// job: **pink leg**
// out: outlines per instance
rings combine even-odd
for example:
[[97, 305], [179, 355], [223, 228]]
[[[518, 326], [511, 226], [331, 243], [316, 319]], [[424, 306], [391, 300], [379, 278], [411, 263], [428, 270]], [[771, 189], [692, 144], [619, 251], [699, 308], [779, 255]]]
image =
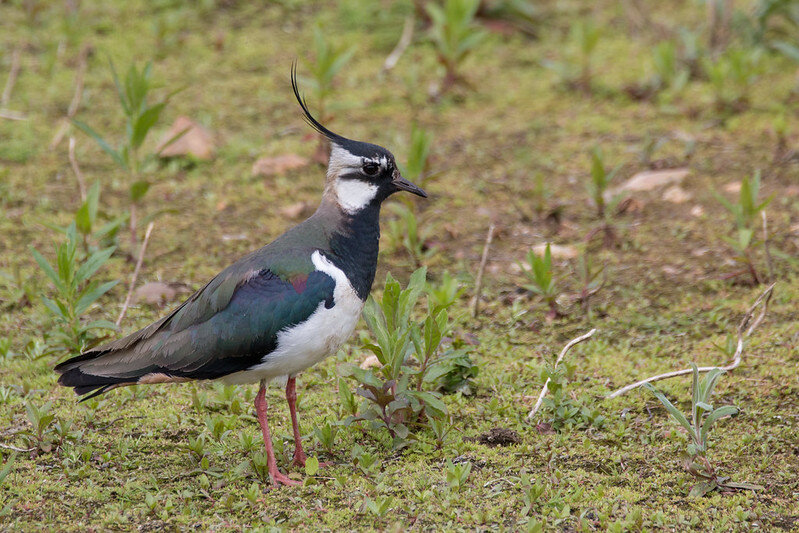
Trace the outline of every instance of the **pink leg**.
[[293, 461], [293, 465], [304, 466], [307, 458], [302, 446], [301, 439], [296, 410], [296, 377], [290, 377], [287, 382], [286, 389], [286, 397], [290, 412], [293, 430], [293, 434], [295, 443], [295, 449]]
[[277, 467], [267, 418], [267, 404], [265, 396], [266, 384], [266, 380], [261, 380], [260, 387], [255, 399], [255, 406], [258, 420], [262, 430], [267, 456], [267, 464], [270, 477], [275, 485], [281, 484], [290, 485], [301, 485], [298, 481], [292, 480], [280, 472]]

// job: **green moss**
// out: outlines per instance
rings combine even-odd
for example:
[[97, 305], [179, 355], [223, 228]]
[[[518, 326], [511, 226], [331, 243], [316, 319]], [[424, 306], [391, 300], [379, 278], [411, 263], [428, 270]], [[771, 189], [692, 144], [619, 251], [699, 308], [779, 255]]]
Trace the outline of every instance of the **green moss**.
[[[62, 3], [47, 4], [30, 27], [17, 3], [0, 5], [3, 50], [22, 45], [23, 67], [8, 107], [26, 116], [26, 121], [0, 120], [0, 266], [35, 297], [21, 298], [16, 281], [0, 280], [0, 337], [10, 338], [13, 356], [0, 359], [0, 444], [24, 447], [25, 405], [53, 402], [56, 420], [72, 422], [72, 438], [48, 454], [18, 453], [12, 473], [0, 483], [0, 528], [23, 531], [107, 529], [330, 530], [523, 530], [532, 517], [554, 530], [796, 529], [798, 518], [795, 444], [798, 440], [795, 317], [799, 286], [795, 270], [797, 216], [795, 165], [774, 162], [773, 117], [785, 113], [794, 132], [797, 120], [787, 111], [795, 78], [781, 57], [764, 56], [765, 73], [752, 89], [753, 108], [722, 120], [712, 108], [712, 92], [706, 81], [692, 81], [670, 109], [629, 98], [623, 89], [646, 75], [655, 32], [632, 30], [617, 3], [543, 5], [539, 38], [492, 36], [465, 63], [463, 73], [475, 88], [427, 102], [426, 87], [439, 79], [434, 52], [417, 27], [417, 40], [392, 72], [378, 74], [412, 6], [348, 0], [335, 9], [318, 9], [305, 2], [144, 2], [81, 2], [78, 29], [66, 29]], [[31, 359], [23, 354], [52, 326], [37, 295], [48, 289], [28, 250], [51, 250], [55, 236], [43, 223], [65, 224], [80, 203], [64, 140], [55, 150], [48, 147], [72, 96], [76, 61], [82, 42], [93, 44], [78, 118], [108, 133], [122, 127], [106, 58], [122, 66], [155, 58], [156, 93], [187, 87], [168, 108], [165, 124], [184, 113], [214, 129], [221, 145], [217, 160], [192, 166], [169, 164], [153, 171], [154, 184], [143, 204], [145, 214], [170, 208], [157, 219], [140, 280], [181, 281], [195, 288], [240, 256], [275, 237], [292, 224], [279, 209], [299, 201], [315, 203], [322, 187], [322, 168], [314, 165], [279, 178], [253, 178], [249, 172], [256, 157], [293, 152], [309, 157], [315, 147], [292, 99], [287, 73], [294, 57], [308, 62], [313, 24], [319, 21], [337, 44], [355, 44], [356, 54], [335, 83], [330, 126], [345, 135], [384, 144], [404, 158], [413, 119], [433, 134], [431, 200], [417, 205], [418, 222], [431, 229], [431, 279], [446, 268], [470, 288], [453, 310], [457, 335], [476, 341], [476, 396], [447, 396], [454, 426], [440, 450], [428, 431], [408, 450], [396, 455], [381, 437], [342, 427], [329, 455], [314, 441], [313, 428], [338, 419], [337, 365], [366, 357], [357, 342], [301, 376], [300, 414], [308, 451], [333, 464], [299, 488], [271, 490], [254, 472], [240, 435], [262, 445], [251, 405], [254, 390], [210, 384], [141, 387], [110, 392], [96, 402], [77, 404], [69, 391], [56, 387], [52, 366], [62, 354]], [[764, 195], [776, 194], [769, 216], [778, 286], [767, 318], [749, 342], [741, 366], [720, 380], [717, 401], [738, 405], [742, 415], [717, 425], [710, 450], [722, 473], [768, 487], [764, 492], [721, 494], [688, 501], [692, 480], [679, 463], [686, 439], [651, 395], [636, 391], [608, 402], [600, 399], [615, 387], [690, 363], [723, 363], [712, 343], [722, 343], [760, 290], [720, 279], [734, 270], [721, 237], [731, 225], [713, 191], [762, 167]], [[683, 186], [693, 197], [687, 204], [666, 204], [656, 192], [637, 195], [633, 209], [613, 219], [621, 236], [618, 249], [590, 245], [596, 264], [606, 263], [607, 283], [593, 299], [594, 318], [590, 321], [566, 298], [567, 317], [548, 323], [543, 302], [515, 292], [524, 279], [513, 267], [534, 243], [580, 244], [597, 223], [585, 192], [592, 146], [601, 146], [608, 166], [621, 165], [618, 182], [643, 169], [640, 153], [648, 137], [666, 139], [652, 159], [691, 170]], [[596, 338], [568, 354], [577, 369], [568, 389], [609, 419], [603, 428], [554, 434], [525, 420], [541, 385], [540, 372], [567, 341], [593, 327], [600, 328]], [[607, 26], [595, 52], [595, 93], [588, 96], [564, 89], [540, 61], [559, 58], [570, 23], [588, 16]], [[127, 207], [125, 184], [109, 158], [75, 130], [78, 160], [88, 182], [102, 182], [102, 209], [112, 214]], [[497, 223], [480, 318], [470, 319], [468, 299], [489, 220]], [[648, 5], [650, 18], [667, 26], [696, 28], [704, 10], [691, 2]], [[289, 464], [291, 428], [282, 392], [269, 389], [270, 412], [281, 469]], [[561, 206], [561, 226], [535, 219], [534, 173], [545, 175], [549, 207]], [[496, 427], [515, 429], [521, 442], [493, 449], [470, 439]], [[381, 256], [380, 280], [388, 269], [404, 280], [414, 267], [401, 249]], [[119, 284], [92, 311], [92, 318], [116, 318], [127, 284]], [[446, 460], [472, 462], [470, 477], [459, 491], [448, 488]], [[149, 306], [132, 306], [122, 332], [146, 325], [165, 311]], [[687, 404], [690, 383], [677, 379], [658, 385], [682, 408]], [[364, 474], [351, 457], [355, 445], [378, 457], [377, 466]], [[102, 272], [127, 282], [132, 269], [121, 253]], [[394, 500], [385, 517], [374, 516], [363, 503], [389, 497]], [[205, 434], [207, 466], [190, 451], [189, 440]], [[557, 264], [568, 294], [580, 290], [565, 263]], [[222, 417], [227, 434], [216, 440], [206, 418]], [[536, 482], [544, 489], [535, 501], [525, 501]], [[258, 501], [250, 502], [245, 492], [258, 483]], [[4, 55], [0, 65], [4, 80], [9, 62]]]

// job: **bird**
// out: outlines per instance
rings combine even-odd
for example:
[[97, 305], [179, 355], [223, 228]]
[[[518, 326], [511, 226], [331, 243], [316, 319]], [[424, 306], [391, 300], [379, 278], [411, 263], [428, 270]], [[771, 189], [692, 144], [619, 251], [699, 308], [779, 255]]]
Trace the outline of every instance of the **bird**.
[[269, 381], [286, 379], [285, 395], [290, 411], [295, 448], [292, 465], [304, 466], [307, 457], [303, 450], [296, 409], [296, 378], [301, 372], [337, 352], [354, 331], [373, 284], [378, 260], [381, 204], [394, 193], [405, 191], [427, 199], [427, 193], [401, 175], [392, 152], [375, 144], [348, 139], [329, 130], [312, 115], [298, 87], [295, 62], [289, 80], [305, 121], [329, 141], [331, 147], [321, 202], [312, 215], [265, 246], [245, 256], [222, 271], [163, 318], [123, 338], [90, 349], [55, 366], [59, 385], [73, 388], [83, 401], [122, 386], [206, 380], [219, 380], [228, 384], [260, 383], [254, 405], [267, 453], [268, 470], [273, 486], [299, 484], [278, 469], [269, 430], [265, 392]]

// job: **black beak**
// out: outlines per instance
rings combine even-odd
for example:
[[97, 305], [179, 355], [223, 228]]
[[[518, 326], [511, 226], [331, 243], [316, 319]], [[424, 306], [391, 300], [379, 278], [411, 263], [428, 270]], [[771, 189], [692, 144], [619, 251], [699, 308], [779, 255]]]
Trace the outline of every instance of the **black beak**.
[[414, 194], [424, 198], [428, 197], [427, 193], [422, 189], [417, 186], [404, 178], [397, 172], [394, 176], [392, 183], [398, 190], [403, 190]]

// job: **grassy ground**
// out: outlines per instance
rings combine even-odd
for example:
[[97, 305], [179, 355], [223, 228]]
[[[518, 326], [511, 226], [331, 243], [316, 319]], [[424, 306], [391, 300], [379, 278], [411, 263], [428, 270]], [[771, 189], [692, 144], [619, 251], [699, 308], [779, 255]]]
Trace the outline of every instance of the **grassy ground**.
[[[463, 73], [473, 87], [429, 102], [426, 87], [440, 78], [432, 45], [419, 34], [394, 71], [381, 75], [380, 66], [398, 39], [409, 4], [350, 0], [323, 10], [293, 0], [262, 7], [250, 2], [160, 2], [84, 2], [71, 23], [60, 4], [44, 7], [32, 19], [15, 3], [0, 3], [1, 79], [10, 71], [12, 49], [20, 47], [21, 68], [7, 108], [26, 115], [24, 121], [0, 120], [0, 269], [13, 278], [0, 288], [0, 338], [10, 339], [10, 353], [0, 360], [0, 442], [4, 463], [26, 443], [27, 409], [52, 402], [56, 423], [71, 423], [70, 437], [49, 451], [16, 453], [11, 471], [0, 484], [0, 527], [7, 530], [209, 529], [384, 530], [534, 529], [591, 530], [799, 530], [799, 332], [796, 325], [799, 183], [795, 158], [776, 157], [775, 119], [786, 117], [788, 145], [797, 145], [796, 66], [780, 56], [767, 54], [745, 111], [727, 112], [716, 109], [711, 85], [696, 79], [671, 103], [633, 100], [624, 89], [651, 74], [651, 49], [682, 26], [702, 32], [705, 8], [693, 2], [659, 2], [642, 20], [613, 3], [543, 2], [536, 36], [492, 33], [464, 64]], [[157, 221], [139, 281], [179, 281], [196, 289], [223, 267], [295, 224], [280, 209], [297, 202], [317, 202], [324, 170], [315, 165], [272, 179], [250, 177], [256, 158], [293, 152], [309, 156], [315, 148], [291, 95], [287, 72], [295, 57], [306, 72], [315, 22], [334, 43], [354, 46], [354, 58], [340, 73], [329, 106], [333, 131], [388, 146], [403, 160], [414, 119], [434, 135], [430, 199], [415, 206], [432, 255], [426, 260], [433, 283], [449, 270], [467, 290], [453, 308], [454, 337], [471, 340], [479, 370], [472, 395], [445, 396], [454, 421], [442, 448], [428, 430], [403, 452], [393, 452], [383, 434], [342, 427], [330, 452], [321, 447], [312, 430], [339, 419], [337, 366], [365, 358], [366, 325], [340, 353], [301, 375], [299, 408], [307, 449], [333, 465], [314, 476], [289, 468], [305, 485], [271, 490], [250, 465], [260, 438], [252, 407], [254, 388], [204, 383], [122, 389], [79, 405], [70, 391], [57, 387], [52, 367], [65, 353], [36, 357], [37, 345], [55, 326], [37, 296], [51, 291], [28, 251], [31, 245], [50, 256], [59, 237], [44, 224], [67, 224], [80, 203], [64, 140], [56, 149], [47, 148], [69, 104], [80, 45], [93, 44], [79, 117], [103, 132], [121, 132], [123, 124], [107, 64], [153, 59], [159, 94], [185, 86], [168, 108], [157, 135], [180, 113], [193, 117], [216, 133], [220, 149], [213, 162], [162, 165], [142, 208], [146, 214], [169, 208]], [[727, 357], [716, 349], [763, 288], [731, 275], [739, 268], [722, 236], [731, 235], [732, 221], [715, 195], [735, 196], [723, 188], [757, 170], [764, 172], [762, 197], [775, 196], [768, 209], [777, 288], [766, 319], [747, 343], [741, 366], [722, 378], [714, 399], [740, 407], [741, 415], [718, 423], [709, 455], [722, 473], [765, 489], [687, 497], [694, 480], [681, 466], [687, 438], [650, 393], [638, 390], [611, 401], [602, 398], [615, 387], [695, 362], [720, 365]], [[590, 319], [567, 296], [580, 290], [569, 261], [555, 261], [567, 316], [547, 321], [545, 304], [519, 287], [525, 282], [516, 264], [531, 246], [547, 241], [577, 247], [598, 224], [585, 190], [592, 146], [601, 145], [608, 166], [619, 166], [618, 183], [641, 170], [665, 165], [690, 169], [683, 186], [692, 199], [677, 205], [661, 199], [662, 190], [634, 194], [626, 212], [610, 218], [619, 237], [604, 247], [599, 236], [588, 245], [595, 264], [606, 264], [606, 283], [594, 299]], [[567, 396], [607, 417], [602, 428], [551, 431], [561, 420], [546, 410], [531, 424], [525, 418], [542, 384], [540, 373], [568, 340], [596, 326], [598, 335], [566, 356], [573, 371]], [[591, 19], [604, 29], [594, 59], [593, 92], [569, 91], [540, 61], [561, 58], [570, 22]], [[90, 138], [76, 132], [78, 159], [87, 180], [103, 183], [102, 210], [113, 213], [126, 208], [125, 180]], [[268, 393], [280, 468], [288, 468], [292, 429], [279, 388]], [[467, 311], [486, 230], [492, 221], [498, 226], [486, 274], [482, 314], [474, 320]], [[389, 271], [404, 282], [415, 265], [396, 237], [385, 233], [378, 281]], [[94, 305], [89, 316], [114, 320], [125, 297], [123, 282]], [[166, 312], [154, 306], [133, 306], [120, 330], [131, 332]], [[129, 280], [126, 240], [98, 277]], [[658, 384], [682, 409], [690, 405], [689, 379], [679, 378]], [[478, 440], [495, 427], [516, 430], [519, 442], [492, 448]], [[462, 484], [448, 482], [449, 463], [472, 465]], [[540, 199], [533, 176], [544, 175], [543, 215], [533, 209]], [[353, 458], [356, 447], [378, 459], [371, 468]], [[207, 437], [203, 461], [189, 447], [199, 436]], [[663, 139], [649, 162], [644, 156], [649, 139]], [[756, 264], [766, 273], [762, 250], [756, 251]]]

